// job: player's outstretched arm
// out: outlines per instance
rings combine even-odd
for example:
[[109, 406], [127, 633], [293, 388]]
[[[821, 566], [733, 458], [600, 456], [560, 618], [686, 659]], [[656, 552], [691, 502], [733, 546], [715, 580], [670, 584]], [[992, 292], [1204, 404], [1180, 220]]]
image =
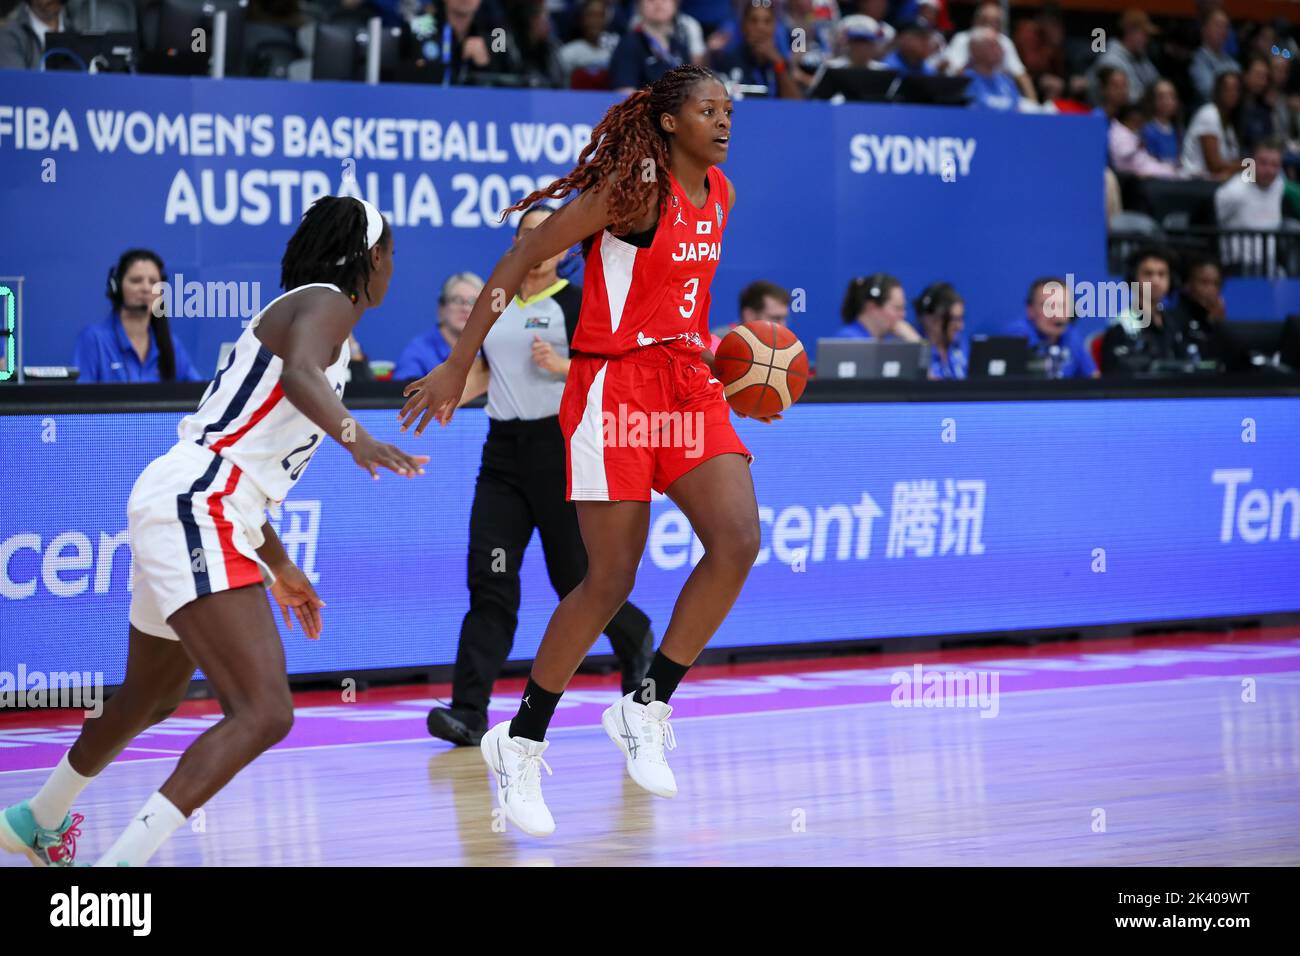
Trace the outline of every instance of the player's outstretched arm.
[[404, 393], [409, 398], [399, 414], [404, 432], [417, 421], [415, 434], [420, 436], [434, 417], [443, 425], [448, 423], [464, 392], [471, 367], [491, 327], [516, 294], [524, 278], [533, 266], [563, 252], [604, 228], [609, 220], [605, 189], [592, 189], [584, 192], [543, 221], [538, 227], [528, 232], [501, 257], [474, 305], [466, 325], [447, 360], [424, 377], [408, 384]]
[[358, 464], [376, 478], [381, 467], [407, 477], [423, 474], [422, 465], [429, 461], [428, 456], [411, 456], [392, 445], [376, 441], [351, 415], [325, 376], [324, 370], [332, 364], [341, 346], [345, 348], [357, 315], [346, 298], [333, 294], [318, 296], [307, 309], [290, 323], [283, 341], [281, 387], [286, 398], [311, 421], [346, 449]]

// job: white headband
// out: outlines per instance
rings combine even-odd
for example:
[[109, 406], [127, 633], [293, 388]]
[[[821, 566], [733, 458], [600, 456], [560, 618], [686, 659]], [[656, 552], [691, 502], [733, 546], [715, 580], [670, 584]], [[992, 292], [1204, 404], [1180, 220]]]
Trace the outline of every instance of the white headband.
[[[366, 200], [354, 197], [362, 206], [365, 211], [367, 220], [366, 239], [366, 250], [373, 248], [378, 242], [382, 234], [384, 224], [382, 216], [378, 210]], [[344, 265], [348, 257], [344, 256], [337, 261], [336, 265]]]

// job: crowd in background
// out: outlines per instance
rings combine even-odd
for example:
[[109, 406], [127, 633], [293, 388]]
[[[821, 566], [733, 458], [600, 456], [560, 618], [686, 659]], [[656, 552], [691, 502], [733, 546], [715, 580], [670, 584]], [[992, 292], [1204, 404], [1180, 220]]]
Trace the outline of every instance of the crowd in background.
[[[954, 5], [947, 0], [248, 0], [247, 21], [293, 29], [316, 22], [364, 22], [373, 16], [404, 31], [407, 54], [441, 68], [431, 79], [457, 84], [477, 82], [485, 75], [512, 75], [534, 87], [632, 90], [686, 61], [709, 67], [738, 83], [787, 99], [808, 95], [825, 69], [840, 66], [886, 68], [906, 74], [969, 76], [973, 106], [1004, 110], [1101, 111], [1113, 119], [1126, 103], [1140, 107], [1139, 139], [1154, 159], [1195, 168], [1206, 158], [1185, 153], [1178, 141], [1188, 132], [1212, 125], [1202, 108], [1216, 102], [1214, 87], [1219, 74], [1236, 74], [1240, 86], [1221, 102], [1227, 125], [1239, 127], [1234, 147], [1247, 150], [1270, 135], [1292, 140], [1297, 134], [1291, 65], [1299, 50], [1287, 23], [1233, 25], [1214, 0], [1199, 0], [1197, 18], [1170, 18], [1162, 28], [1137, 9], [1120, 15], [1076, 13], [1067, 18], [1049, 1], [1006, 22], [998, 2]], [[35, 67], [46, 32], [85, 29], [90, 0], [0, 0], [0, 68]], [[130, 7], [140, 12], [155, 0], [104, 1], [97, 30], [136, 30]]]
[[[952, 6], [947, 0], [344, 0], [250, 0], [248, 20], [298, 29], [313, 22], [364, 21], [373, 16], [402, 29], [418, 57], [441, 67], [435, 81], [459, 84], [512, 75], [526, 86], [631, 91], [685, 61], [710, 66], [743, 94], [797, 99], [814, 95], [828, 71], [844, 67], [891, 70], [906, 75], [967, 77], [972, 109], [1097, 114], [1107, 119], [1107, 205], [1112, 231], [1123, 208], [1143, 208], [1150, 183], [1210, 192], [1211, 224], [1221, 230], [1282, 230], [1292, 212], [1300, 219], [1300, 188], [1288, 171], [1300, 168], [1300, 79], [1293, 68], [1300, 51], [1289, 23], [1232, 22], [1216, 0], [1197, 0], [1195, 17], [1155, 19], [1138, 9], [1107, 14], [1063, 14], [1051, 1], [1020, 13], [1008, 24], [999, 3]], [[1146, 224], [1151, 241], [1125, 257], [1126, 277], [1156, 290], [1146, 321], [1117, 315], [1106, 332], [1085, 343], [1078, 335], [1059, 280], [1037, 279], [1008, 321], [1007, 334], [1025, 338], [1052, 378], [1130, 374], [1151, 362], [1185, 360], [1239, 368], [1242, 356], [1223, 335], [1222, 278], [1254, 263], [1270, 275], [1285, 274], [1277, 246], [1252, 246], [1222, 235], [1209, 250], [1162, 249], [1159, 226]], [[899, 280], [881, 272], [851, 281], [842, 304], [842, 336], [931, 343], [930, 378], [964, 378], [968, 367], [963, 298], [951, 284], [936, 282], [909, 301]], [[190, 377], [192, 370], [179, 345], [157, 351], [158, 326], [129, 302], [128, 271], [162, 272], [157, 255], [121, 263], [111, 317], [84, 332], [76, 349], [84, 380]], [[76, 30], [86, 19], [86, 0], [0, 0], [12, 7], [0, 32], [0, 67], [35, 67], [46, 31]], [[413, 378], [444, 359], [483, 284], [472, 272], [449, 276], [439, 297], [437, 322], [397, 358], [394, 378]], [[791, 296], [778, 286], [758, 281], [743, 291], [735, 320], [763, 317], [786, 321]], [[359, 344], [354, 343], [359, 374], [368, 368]]]

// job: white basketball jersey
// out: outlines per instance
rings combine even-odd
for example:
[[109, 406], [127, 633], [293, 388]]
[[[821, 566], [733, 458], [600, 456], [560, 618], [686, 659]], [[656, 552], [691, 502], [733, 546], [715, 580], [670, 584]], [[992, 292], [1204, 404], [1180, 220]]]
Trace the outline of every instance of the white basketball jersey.
[[[272, 305], [304, 288], [323, 287], [342, 293], [332, 284], [317, 283], [301, 286], [279, 296], [253, 318], [236, 343], [235, 349], [209, 386], [195, 413], [181, 420], [178, 430], [180, 441], [194, 443], [234, 463], [272, 502], [282, 502], [326, 437], [322, 431], [285, 398], [280, 381], [283, 364], [255, 335], [255, 328]], [[335, 361], [324, 371], [327, 379], [341, 399], [350, 359], [348, 344], [344, 342]]]

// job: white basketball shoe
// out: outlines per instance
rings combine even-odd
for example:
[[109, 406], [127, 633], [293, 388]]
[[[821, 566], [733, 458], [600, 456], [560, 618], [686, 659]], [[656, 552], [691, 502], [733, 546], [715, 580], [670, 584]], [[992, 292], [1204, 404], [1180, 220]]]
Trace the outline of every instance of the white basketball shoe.
[[541, 756], [548, 746], [548, 742], [539, 742], [509, 735], [510, 720], [506, 720], [494, 726], [482, 736], [480, 748], [483, 758], [495, 775], [497, 802], [510, 822], [531, 836], [547, 836], [554, 832], [555, 824], [542, 796], [540, 777], [543, 767], [549, 776], [553, 771]]
[[674, 749], [676, 745], [675, 737], [668, 721], [673, 709], [665, 703], [653, 701], [647, 705], [634, 700], [635, 693], [624, 696], [602, 713], [602, 724], [607, 734], [624, 753], [628, 772], [632, 779], [644, 789], [658, 796], [670, 798], [676, 795], [677, 789], [674, 776], [665, 758], [665, 749]]

